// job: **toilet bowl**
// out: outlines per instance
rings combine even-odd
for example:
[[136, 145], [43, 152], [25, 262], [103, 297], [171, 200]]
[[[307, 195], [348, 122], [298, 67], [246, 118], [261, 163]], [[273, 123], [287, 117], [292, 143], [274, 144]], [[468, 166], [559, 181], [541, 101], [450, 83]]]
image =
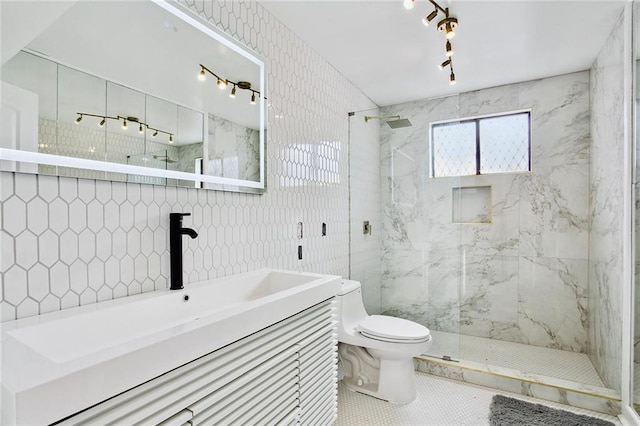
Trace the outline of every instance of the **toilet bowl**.
[[341, 289], [337, 296], [339, 356], [344, 377], [343, 382], [348, 389], [395, 403], [407, 403], [413, 401], [416, 395], [413, 357], [427, 352], [431, 348], [432, 339], [428, 328], [408, 320], [382, 315], [368, 315], [363, 305], [360, 282], [343, 279]]

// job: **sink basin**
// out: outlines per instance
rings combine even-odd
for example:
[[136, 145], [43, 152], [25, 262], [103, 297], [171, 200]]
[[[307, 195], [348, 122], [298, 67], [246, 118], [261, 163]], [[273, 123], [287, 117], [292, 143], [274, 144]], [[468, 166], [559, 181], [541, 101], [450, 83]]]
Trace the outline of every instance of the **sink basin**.
[[9, 322], [2, 323], [2, 375], [3, 419], [8, 420], [5, 424], [50, 423], [110, 397], [288, 317], [335, 295], [339, 289], [340, 277], [336, 276], [264, 269], [189, 285], [186, 289], [175, 291], [164, 290]]

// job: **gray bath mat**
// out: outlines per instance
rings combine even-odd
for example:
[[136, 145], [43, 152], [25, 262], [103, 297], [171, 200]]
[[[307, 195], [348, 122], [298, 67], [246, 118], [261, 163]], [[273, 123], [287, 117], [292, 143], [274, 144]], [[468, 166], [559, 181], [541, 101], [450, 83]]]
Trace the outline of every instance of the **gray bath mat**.
[[489, 419], [491, 426], [521, 426], [525, 425], [532, 426], [614, 426], [613, 423], [590, 416], [575, 414], [567, 411], [555, 409], [543, 405], [530, 403], [501, 395], [495, 395], [491, 403]]

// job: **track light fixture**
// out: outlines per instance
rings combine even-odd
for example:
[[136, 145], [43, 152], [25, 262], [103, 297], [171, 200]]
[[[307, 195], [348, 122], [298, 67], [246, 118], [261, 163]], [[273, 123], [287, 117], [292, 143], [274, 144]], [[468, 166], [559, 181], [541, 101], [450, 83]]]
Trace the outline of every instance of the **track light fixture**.
[[446, 39], [451, 40], [455, 35], [455, 30], [457, 27], [458, 22], [456, 18], [452, 17], [447, 17], [438, 23], [438, 32], [446, 32]]
[[222, 77], [215, 73], [205, 66], [199, 63], [201, 70], [199, 76], [203, 73], [207, 72], [212, 75], [217, 79], [217, 85], [222, 91], [230, 84], [233, 86], [229, 96], [234, 99], [238, 89], [247, 90], [252, 92], [251, 97], [251, 104], [256, 104], [256, 95], [260, 96], [260, 91], [252, 90], [252, 84], [247, 81], [233, 81]]
[[[452, 62], [451, 58], [453, 54], [453, 50], [451, 41], [455, 36], [458, 25], [458, 21], [456, 17], [450, 16], [449, 8], [443, 8], [434, 0], [428, 0], [430, 4], [434, 7], [434, 10], [421, 20], [425, 26], [429, 26], [430, 22], [434, 20], [438, 16], [441, 11], [444, 16], [444, 18], [439, 21], [437, 25], [438, 31], [444, 33], [446, 39], [445, 48], [445, 52], [447, 59], [440, 66], [441, 70], [448, 66], [451, 66], [450, 80], [450, 84], [455, 84], [455, 75], [453, 72]], [[415, 0], [404, 0], [404, 7], [408, 9], [412, 9], [415, 3]]]
[[206, 78], [206, 74], [204, 68], [202, 68], [198, 76], [198, 78], [200, 81], [204, 81]]
[[436, 9], [433, 11], [426, 17], [422, 21], [425, 26], [429, 26], [430, 22], [437, 16], [438, 12], [438, 10]]
[[169, 142], [172, 143], [173, 141], [173, 134], [169, 132], [152, 127], [148, 124], [141, 121], [137, 117], [133, 116], [110, 116], [95, 114], [81, 112], [77, 112], [78, 116], [75, 121], [78, 123], [81, 121], [84, 116], [100, 118], [101, 119], [97, 126], [104, 127], [107, 119], [112, 120], [122, 121], [122, 129], [127, 131], [129, 122], [137, 123], [139, 125], [138, 129], [141, 134], [145, 132], [145, 129], [153, 132], [151, 137], [155, 138], [160, 132], [169, 136]]

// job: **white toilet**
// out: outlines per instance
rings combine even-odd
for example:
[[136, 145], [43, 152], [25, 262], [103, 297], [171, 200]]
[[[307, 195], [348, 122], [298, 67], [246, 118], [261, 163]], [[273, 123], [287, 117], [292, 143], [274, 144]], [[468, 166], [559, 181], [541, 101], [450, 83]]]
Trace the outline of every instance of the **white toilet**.
[[428, 351], [431, 347], [432, 339], [428, 328], [414, 322], [394, 317], [379, 315], [368, 315], [363, 305], [360, 282], [343, 279], [341, 291], [337, 294], [339, 356], [344, 377], [343, 382], [348, 389], [395, 403], [407, 403], [416, 399], [415, 376], [413, 358]]

